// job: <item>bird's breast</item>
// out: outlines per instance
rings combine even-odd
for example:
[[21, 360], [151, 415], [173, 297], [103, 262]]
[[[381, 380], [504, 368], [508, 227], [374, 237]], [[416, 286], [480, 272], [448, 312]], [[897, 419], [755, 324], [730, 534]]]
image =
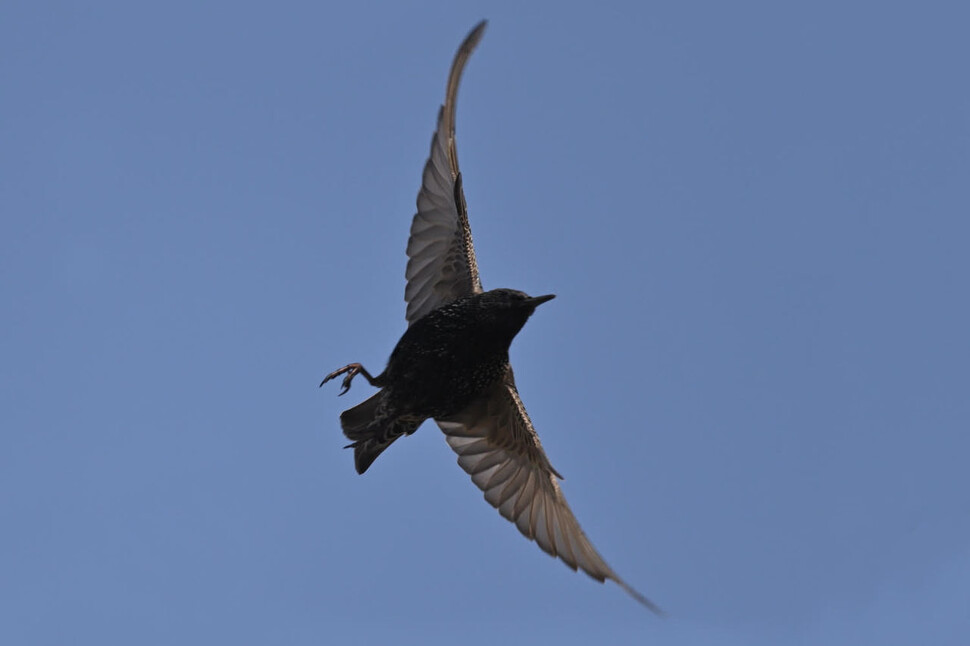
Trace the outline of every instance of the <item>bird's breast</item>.
[[433, 417], [443, 417], [457, 413], [504, 375], [508, 362], [508, 343], [475, 333], [473, 330], [442, 327], [432, 330], [421, 330], [416, 324], [404, 335], [392, 354], [386, 371], [387, 381], [399, 406], [413, 413]]

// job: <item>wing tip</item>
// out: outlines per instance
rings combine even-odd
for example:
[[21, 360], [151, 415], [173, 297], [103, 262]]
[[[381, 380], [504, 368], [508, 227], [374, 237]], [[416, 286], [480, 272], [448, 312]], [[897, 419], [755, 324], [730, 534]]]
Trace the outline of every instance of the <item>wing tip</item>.
[[656, 604], [617, 576], [613, 575], [607, 577], [623, 589], [623, 590], [637, 601], [659, 617], [666, 618], [668, 614]]
[[488, 24], [488, 19], [481, 19], [472, 29], [466, 37], [462, 44], [460, 49], [464, 49], [467, 47], [470, 49], [476, 47], [482, 36]]

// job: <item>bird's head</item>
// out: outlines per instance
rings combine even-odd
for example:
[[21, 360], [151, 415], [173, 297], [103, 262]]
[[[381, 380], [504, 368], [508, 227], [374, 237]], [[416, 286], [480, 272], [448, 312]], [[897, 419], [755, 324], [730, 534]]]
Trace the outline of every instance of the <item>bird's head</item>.
[[474, 298], [478, 301], [478, 317], [480, 322], [494, 329], [503, 331], [501, 335], [509, 342], [518, 333], [538, 306], [554, 298], [554, 294], [532, 297], [521, 291], [501, 288], [488, 291], [478, 295]]
[[525, 293], [517, 290], [501, 288], [485, 292], [480, 295], [480, 302], [486, 308], [498, 311], [502, 310], [526, 313], [526, 317], [532, 314], [539, 305], [555, 298], [554, 294], [532, 297]]

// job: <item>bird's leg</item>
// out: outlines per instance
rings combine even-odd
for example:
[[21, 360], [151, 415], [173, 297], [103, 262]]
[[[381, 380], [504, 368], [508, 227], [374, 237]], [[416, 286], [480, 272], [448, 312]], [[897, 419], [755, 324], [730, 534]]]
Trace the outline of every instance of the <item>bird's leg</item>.
[[380, 385], [375, 378], [371, 376], [365, 368], [359, 363], [351, 363], [327, 375], [320, 384], [321, 388], [327, 382], [342, 374], [347, 373], [342, 382], [342, 388], [339, 394], [340, 396], [348, 392], [353, 378], [358, 374], [362, 374], [372, 386], [379, 387]]

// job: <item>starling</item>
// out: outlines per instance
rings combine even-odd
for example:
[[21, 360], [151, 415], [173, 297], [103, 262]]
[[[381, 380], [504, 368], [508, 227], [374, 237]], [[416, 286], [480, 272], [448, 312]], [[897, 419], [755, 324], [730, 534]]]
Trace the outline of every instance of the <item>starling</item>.
[[405, 294], [408, 328], [392, 352], [384, 371], [373, 377], [360, 363], [352, 363], [326, 376], [321, 385], [343, 374], [341, 395], [347, 392], [358, 373], [380, 391], [340, 415], [342, 429], [354, 450], [356, 471], [361, 474], [399, 437], [412, 434], [429, 417], [439, 425], [452, 449], [458, 454], [458, 461], [492, 506], [550, 555], [559, 557], [573, 570], [580, 568], [598, 582], [610, 578], [641, 603], [660, 615], [663, 611], [619, 577], [592, 546], [571, 511], [557, 482], [562, 476], [551, 466], [517, 391], [507, 353], [513, 339], [539, 305], [553, 299], [554, 295], [532, 297], [512, 289], [483, 290], [479, 277], [455, 146], [455, 105], [459, 81], [466, 62], [482, 36], [487, 22], [482, 21], [469, 33], [456, 54], [448, 79], [445, 102], [440, 110], [410, 232]]

